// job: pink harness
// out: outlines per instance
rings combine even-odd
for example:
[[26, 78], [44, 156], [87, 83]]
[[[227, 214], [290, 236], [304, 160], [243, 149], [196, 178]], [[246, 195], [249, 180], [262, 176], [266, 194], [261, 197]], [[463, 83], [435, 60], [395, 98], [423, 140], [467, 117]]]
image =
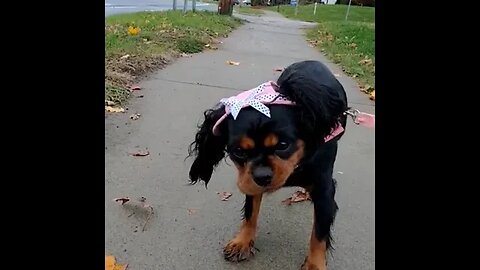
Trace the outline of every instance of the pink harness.
[[[240, 94], [226, 98], [221, 99], [220, 101], [225, 107], [225, 113], [215, 124], [212, 131], [214, 135], [218, 136], [220, 132], [218, 127], [230, 113], [234, 119], [236, 119], [241, 109], [245, 107], [250, 106], [254, 108], [266, 116], [270, 118], [270, 110], [266, 105], [276, 104], [285, 105], [295, 105], [295, 103], [275, 91], [272, 85], [276, 83], [272, 81], [268, 81], [252, 89], [240, 93]], [[331, 134], [324, 138], [325, 142], [330, 140], [344, 131], [344, 128], [339, 124], [336, 128], [332, 130]]]

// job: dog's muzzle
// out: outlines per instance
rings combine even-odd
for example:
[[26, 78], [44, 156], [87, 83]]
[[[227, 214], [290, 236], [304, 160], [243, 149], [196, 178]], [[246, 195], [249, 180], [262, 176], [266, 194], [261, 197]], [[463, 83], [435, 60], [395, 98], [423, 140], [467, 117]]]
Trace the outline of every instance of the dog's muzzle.
[[271, 168], [267, 166], [262, 166], [260, 167], [256, 167], [252, 172], [252, 177], [255, 183], [260, 186], [266, 186], [270, 184], [272, 180], [273, 174], [273, 172]]

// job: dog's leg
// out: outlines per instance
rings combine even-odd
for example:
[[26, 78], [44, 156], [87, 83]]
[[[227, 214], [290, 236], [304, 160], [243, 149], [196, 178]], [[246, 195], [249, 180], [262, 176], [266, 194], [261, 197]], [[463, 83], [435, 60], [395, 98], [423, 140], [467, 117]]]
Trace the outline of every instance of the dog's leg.
[[326, 270], [326, 259], [327, 243], [325, 239], [319, 240], [316, 236], [315, 230], [316, 226], [316, 222], [314, 220], [314, 226], [313, 226], [311, 235], [308, 254], [300, 270]]
[[335, 189], [333, 185], [333, 189], [322, 196], [317, 196], [315, 188], [312, 194], [312, 199], [314, 203], [314, 222], [310, 239], [308, 254], [301, 268], [303, 270], [327, 270], [327, 251], [330, 246], [330, 236], [331, 238], [330, 229], [333, 224], [336, 213], [338, 209], [337, 205], [333, 198], [335, 193]]
[[225, 246], [224, 251], [224, 258], [229, 261], [236, 262], [240, 261], [245, 260], [254, 255], [254, 240], [256, 235], [257, 223], [261, 202], [262, 198], [262, 194], [252, 196], [246, 195], [244, 210], [244, 219], [241, 226], [240, 230], [236, 236]]

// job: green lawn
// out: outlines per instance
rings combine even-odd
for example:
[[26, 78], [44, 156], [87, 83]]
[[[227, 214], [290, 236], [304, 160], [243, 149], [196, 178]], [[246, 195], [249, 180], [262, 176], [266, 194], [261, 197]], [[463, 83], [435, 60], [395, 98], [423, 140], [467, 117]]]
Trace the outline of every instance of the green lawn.
[[128, 98], [127, 86], [149, 71], [163, 66], [168, 63], [168, 60], [178, 56], [182, 53], [197, 53], [207, 48], [214, 48], [214, 43], [217, 38], [225, 37], [234, 29], [241, 24], [240, 20], [227, 16], [221, 16], [211, 12], [188, 12], [184, 14], [180, 11], [166, 11], [164, 12], [143, 12], [110, 16], [106, 18], [105, 31], [105, 47], [106, 51], [105, 62], [106, 67], [105, 84], [105, 99], [121, 104]]
[[[295, 8], [290, 6], [280, 6], [280, 13], [288, 18], [320, 23], [316, 28], [307, 30], [307, 37], [310, 43], [317, 47], [336, 63], [342, 66], [345, 72], [351, 76], [357, 78], [362, 88], [370, 92], [374, 90], [375, 80], [375, 8], [367, 7], [351, 6], [347, 22], [345, 16], [348, 7], [344, 5], [318, 5], [315, 16], [313, 13], [314, 5], [298, 6], [298, 13], [295, 17]], [[269, 7], [272, 11], [277, 11], [277, 7]]]
[[264, 12], [262, 9], [258, 8], [252, 8], [252, 7], [247, 5], [243, 5], [240, 7], [239, 5], [235, 5], [234, 8], [235, 11], [241, 14], [259, 16], [260, 16], [265, 13]]

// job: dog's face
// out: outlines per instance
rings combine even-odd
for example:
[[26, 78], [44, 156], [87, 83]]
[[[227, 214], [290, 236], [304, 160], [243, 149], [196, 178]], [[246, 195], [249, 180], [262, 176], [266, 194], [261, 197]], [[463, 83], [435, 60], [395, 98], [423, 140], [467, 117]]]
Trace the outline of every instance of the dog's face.
[[224, 135], [228, 136], [227, 152], [230, 158], [234, 163], [238, 170], [238, 174], [237, 185], [241, 192], [251, 196], [265, 192], [272, 192], [282, 187], [297, 165], [303, 156], [304, 150], [304, 144], [303, 140], [299, 138], [299, 134], [296, 123], [293, 110], [290, 106], [272, 105], [270, 108], [271, 114], [271, 118], [266, 117], [254, 109], [250, 108], [245, 108], [238, 116], [236, 120], [228, 119], [228, 133]]
[[[204, 112], [204, 120], [199, 126], [189, 150], [189, 156], [195, 157], [189, 173], [191, 184], [201, 180], [208, 184], [214, 170], [227, 153], [238, 169], [238, 186], [243, 193], [251, 195], [274, 191], [283, 186], [301, 160], [308, 160], [324, 142], [324, 138], [328, 135], [340, 124], [345, 128], [346, 120], [344, 113], [348, 108], [345, 90], [340, 83], [324, 64], [316, 61], [303, 61], [291, 65], [285, 69], [273, 87], [275, 91], [295, 105], [269, 104], [271, 118], [264, 115], [255, 109], [249, 106], [242, 108], [235, 121], [230, 113], [225, 119], [226, 106], [220, 103], [215, 107]], [[214, 126], [218, 132], [212, 133]]]

